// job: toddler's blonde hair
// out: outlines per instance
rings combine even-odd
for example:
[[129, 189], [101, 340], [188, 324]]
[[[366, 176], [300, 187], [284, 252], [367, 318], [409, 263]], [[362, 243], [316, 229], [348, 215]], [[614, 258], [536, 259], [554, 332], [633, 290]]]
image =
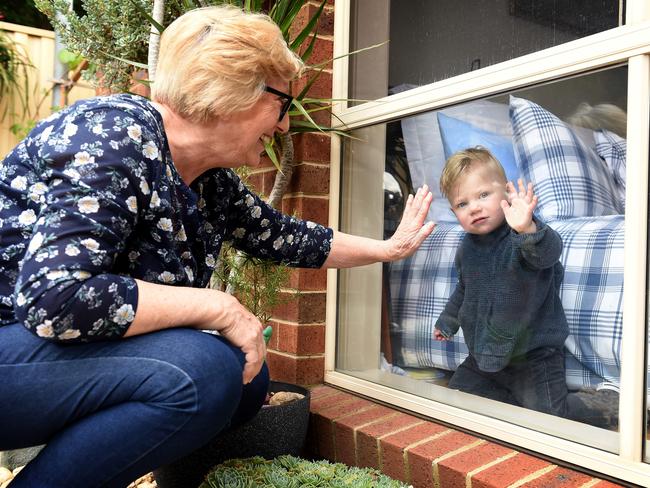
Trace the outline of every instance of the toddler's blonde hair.
[[483, 164], [495, 171], [505, 184], [507, 180], [504, 169], [498, 160], [494, 157], [490, 151], [480, 145], [472, 148], [468, 148], [464, 150], [458, 151], [450, 156], [447, 160], [443, 169], [440, 180], [440, 190], [442, 195], [449, 199], [450, 194], [458, 179], [471, 168], [479, 164]]

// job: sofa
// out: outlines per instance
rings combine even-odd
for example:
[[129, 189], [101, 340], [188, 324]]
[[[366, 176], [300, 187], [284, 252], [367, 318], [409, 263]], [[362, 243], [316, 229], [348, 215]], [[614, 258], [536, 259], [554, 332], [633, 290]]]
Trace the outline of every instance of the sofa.
[[461, 331], [449, 341], [439, 342], [434, 339], [434, 326], [456, 284], [457, 276], [454, 266], [455, 251], [464, 233], [438, 191], [439, 176], [446, 157], [457, 150], [477, 145], [490, 149], [502, 163], [510, 179], [522, 178], [533, 183], [539, 199], [536, 214], [561, 235], [564, 245], [561, 261], [565, 269], [564, 281], [560, 292], [570, 331], [566, 344], [566, 364], [567, 384], [571, 390], [608, 388], [617, 389], [620, 381], [623, 291], [626, 143], [623, 137], [607, 129], [594, 130], [573, 126], [534, 102], [512, 95], [507, 103], [476, 101], [462, 106], [409, 118], [401, 121], [405, 149], [414, 188], [426, 183], [433, 189], [435, 200], [428, 217], [437, 222], [437, 228], [412, 257], [387, 265], [390, 351], [391, 364], [399, 369], [454, 371], [468, 354]]

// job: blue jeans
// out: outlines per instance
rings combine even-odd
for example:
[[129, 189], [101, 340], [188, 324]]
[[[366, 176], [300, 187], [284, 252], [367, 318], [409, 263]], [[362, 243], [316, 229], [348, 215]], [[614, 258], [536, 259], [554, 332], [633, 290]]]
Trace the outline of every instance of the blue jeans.
[[64, 488], [105, 486], [122, 488], [141, 475], [181, 457], [206, 443], [226, 427], [235, 426], [253, 417], [264, 402], [269, 380], [266, 365], [250, 385], [242, 385], [244, 357], [240, 350], [220, 337], [190, 329], [171, 329], [125, 339], [87, 344], [63, 344], [48, 342], [35, 336], [18, 323], [0, 327], [0, 451], [42, 444], [48, 444], [13, 480], [12, 488]]
[[474, 358], [470, 355], [459, 366], [449, 381], [448, 387], [480, 396], [561, 417], [591, 424], [601, 427], [609, 427], [601, 411], [587, 406], [577, 395], [568, 391], [566, 382], [565, 359], [563, 350], [550, 347], [542, 347], [529, 351], [525, 356], [513, 358], [506, 368], [497, 372], [485, 372], [480, 370]]
[[514, 358], [503, 370], [496, 372], [485, 372], [480, 370], [474, 358], [470, 355], [465, 360], [457, 369], [450, 380], [449, 387], [488, 398], [559, 416], [566, 417], [567, 413], [567, 399], [568, 391], [566, 382], [563, 350], [547, 347], [531, 350], [525, 357]]

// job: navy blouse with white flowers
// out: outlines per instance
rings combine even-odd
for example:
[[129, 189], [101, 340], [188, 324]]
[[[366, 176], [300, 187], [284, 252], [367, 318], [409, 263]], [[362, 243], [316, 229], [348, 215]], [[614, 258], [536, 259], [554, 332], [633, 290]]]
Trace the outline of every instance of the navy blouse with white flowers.
[[189, 187], [182, 182], [173, 164], [160, 115], [146, 99], [127, 94], [83, 100], [43, 121], [0, 164], [0, 326], [19, 321], [40, 337], [62, 341], [84, 341], [103, 340], [122, 336], [134, 318], [138, 298], [135, 278], [168, 285], [202, 287], [207, 286], [223, 241], [231, 241], [236, 248], [294, 266], [321, 267], [331, 247], [332, 230], [314, 223], [285, 216], [259, 200], [230, 169], [214, 169], [203, 174]]

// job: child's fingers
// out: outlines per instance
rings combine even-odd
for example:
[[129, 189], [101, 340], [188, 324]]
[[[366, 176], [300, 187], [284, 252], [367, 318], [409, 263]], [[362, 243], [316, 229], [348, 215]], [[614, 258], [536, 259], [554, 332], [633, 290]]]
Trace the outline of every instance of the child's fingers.
[[524, 186], [523, 179], [519, 178], [518, 180], [519, 196], [522, 198], [524, 198], [526, 194], [526, 187]]
[[532, 201], [533, 195], [533, 186], [531, 182], [529, 182], [527, 188], [526, 198], [528, 202]]

